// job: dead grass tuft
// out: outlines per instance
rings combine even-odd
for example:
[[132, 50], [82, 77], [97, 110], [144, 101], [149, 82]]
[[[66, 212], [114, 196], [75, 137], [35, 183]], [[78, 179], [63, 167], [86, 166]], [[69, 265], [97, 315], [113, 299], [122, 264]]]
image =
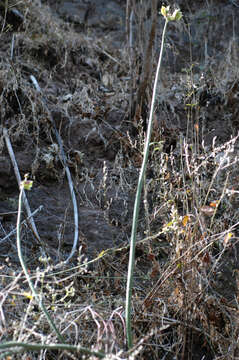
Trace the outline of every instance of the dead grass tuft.
[[[135, 26], [141, 26], [136, 38], [132, 64], [132, 84], [127, 77], [130, 70], [125, 49], [109, 49], [101, 38], [94, 42], [91, 36], [75, 32], [72, 27], [51, 14], [47, 6], [32, 1], [20, 8], [25, 19], [15, 34], [14, 50], [11, 54], [13, 32], [3, 31], [0, 49], [0, 93], [2, 126], [7, 127], [16, 154], [22, 177], [28, 170], [35, 179], [36, 193], [31, 196], [33, 209], [44, 202], [45, 210], [37, 216], [36, 223], [45, 243], [44, 249], [37, 243], [28, 225], [22, 226], [22, 239], [26, 261], [37, 291], [41, 294], [48, 310], [69, 344], [77, 344], [112, 355], [116, 359], [233, 359], [239, 356], [238, 337], [238, 183], [238, 79], [236, 43], [234, 38], [215, 61], [207, 61], [207, 70], [202, 77], [193, 58], [191, 63], [189, 43], [179, 43], [179, 50], [173, 48], [172, 33], [169, 34], [166, 58], [169, 64], [162, 79], [164, 85], [158, 95], [150, 157], [140, 214], [133, 295], [133, 330], [135, 347], [130, 354], [126, 348], [124, 305], [133, 199], [144, 144], [145, 116], [151, 93], [151, 79], [157, 47], [147, 42], [145, 29], [151, 29], [152, 16], [147, 6], [141, 12], [134, 2]], [[31, 295], [18, 263], [14, 236], [10, 235], [7, 241], [1, 242], [0, 311], [0, 343], [12, 340], [50, 344], [58, 342]], [[33, 74], [38, 80], [57, 128], [64, 141], [64, 145], [79, 201], [80, 211], [85, 217], [80, 224], [79, 252], [69, 267], [61, 264], [72, 242], [72, 210], [64, 182], [64, 167], [60, 161], [52, 126], [42, 98], [34, 89], [29, 79]], [[16, 182], [6, 165], [3, 139], [0, 144], [1, 196], [1, 239], [15, 228], [15, 213], [18, 195]], [[7, 354], [13, 359], [71, 359], [79, 355], [55, 350], [29, 351], [22, 353]], [[145, 74], [140, 71], [146, 42], [152, 55], [150, 72], [144, 64]], [[178, 72], [176, 60], [183, 46], [187, 47], [186, 66], [183, 72]], [[131, 122], [132, 110], [129, 105], [129, 96], [141, 98], [140, 108], [135, 107]], [[215, 21], [204, 14], [200, 21], [211, 21]]]

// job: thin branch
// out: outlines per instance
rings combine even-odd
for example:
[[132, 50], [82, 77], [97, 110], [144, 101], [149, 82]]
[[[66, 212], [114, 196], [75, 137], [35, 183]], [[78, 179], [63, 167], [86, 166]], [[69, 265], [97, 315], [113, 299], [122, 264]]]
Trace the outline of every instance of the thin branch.
[[[12, 163], [19, 188], [20, 188], [21, 180], [20, 172], [19, 171], [18, 166], [14, 153], [9, 136], [8, 137], [8, 132], [6, 128], [3, 128], [3, 133], [8, 151]], [[35, 237], [36, 237], [38, 241], [42, 244], [42, 242], [36, 227], [31, 210], [29, 204], [28, 200], [26, 196], [25, 191], [23, 191], [23, 203], [25, 207], [31, 227]]]
[[[0, 344], [0, 350], [2, 349], [19, 348], [24, 348], [19, 350], [21, 350], [25, 349], [26, 350], [38, 351], [46, 349], [49, 350], [64, 350], [80, 352], [85, 354], [92, 355], [93, 355], [101, 359], [105, 357], [104, 353], [91, 350], [88, 349], [79, 345], [75, 346], [74, 345], [62, 344], [47, 344], [27, 343], [17, 342], [11, 341], [13, 342], [7, 342]], [[5, 358], [5, 354], [1, 354], [3, 355], [0, 355], [0, 359]]]
[[[37, 213], [43, 209], [43, 206], [42, 205], [40, 206], [29, 216], [23, 221], [22, 220], [21, 225], [26, 224], [27, 224], [27, 221], [31, 219], [30, 218], [36, 215], [36, 213]], [[14, 230], [13, 230], [7, 235], [2, 239], [0, 239], [0, 244], [1, 244], [5, 241], [11, 236], [16, 233], [17, 229], [16, 227]]]
[[138, 91], [137, 96], [137, 100], [136, 106], [139, 105], [141, 109], [145, 96], [145, 94], [147, 87], [151, 82], [152, 65], [153, 57], [152, 55], [154, 42], [156, 34], [156, 28], [158, 16], [157, 7], [157, 2], [156, 0], [152, 0], [151, 10], [152, 16], [151, 14], [152, 22], [148, 43], [143, 62], [143, 68]]

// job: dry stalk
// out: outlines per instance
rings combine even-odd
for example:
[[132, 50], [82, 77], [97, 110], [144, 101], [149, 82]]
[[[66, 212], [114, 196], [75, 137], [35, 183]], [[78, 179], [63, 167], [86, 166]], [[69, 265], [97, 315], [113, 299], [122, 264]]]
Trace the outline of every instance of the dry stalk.
[[[19, 189], [21, 184], [21, 179], [20, 174], [17, 163], [14, 153], [9, 136], [8, 137], [8, 132], [6, 128], [3, 128], [3, 133], [6, 143], [8, 149], [9, 155], [11, 159], [15, 174], [18, 183]], [[37, 230], [31, 210], [24, 189], [23, 192], [23, 202], [26, 209], [31, 228], [34, 235], [40, 244], [43, 245], [43, 244]]]

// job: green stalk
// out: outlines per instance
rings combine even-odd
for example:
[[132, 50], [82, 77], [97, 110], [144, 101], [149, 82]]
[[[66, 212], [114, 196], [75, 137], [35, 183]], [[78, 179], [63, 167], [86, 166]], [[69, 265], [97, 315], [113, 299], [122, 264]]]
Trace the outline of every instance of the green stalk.
[[136, 233], [137, 233], [138, 219], [142, 188], [144, 180], [144, 176], [146, 171], [149, 152], [150, 141], [151, 137], [153, 120], [154, 107], [156, 98], [157, 86], [159, 78], [163, 52], [166, 31], [168, 20], [165, 16], [165, 23], [163, 31], [162, 38], [160, 53], [158, 62], [154, 84], [151, 106], [150, 113], [147, 130], [147, 135], [145, 144], [143, 161], [141, 167], [136, 194], [133, 217], [131, 236], [130, 245], [130, 249], [128, 271], [127, 283], [126, 296], [126, 332], [127, 338], [128, 348], [132, 348], [132, 340], [131, 317], [131, 308], [132, 292], [133, 278], [135, 255]]
[[44, 313], [50, 326], [52, 329], [56, 334], [59, 340], [63, 343], [65, 343], [63, 336], [60, 333], [56, 327], [41, 298], [37, 293], [31, 280], [23, 257], [21, 246], [20, 229], [21, 219], [22, 203], [22, 199], [24, 191], [24, 187], [26, 189], [30, 189], [31, 186], [27, 185], [28, 182], [25, 175], [25, 180], [21, 183], [20, 190], [18, 207], [17, 226], [17, 247], [19, 259], [24, 273], [28, 282], [28, 283], [33, 295], [37, 302], [39, 307]]

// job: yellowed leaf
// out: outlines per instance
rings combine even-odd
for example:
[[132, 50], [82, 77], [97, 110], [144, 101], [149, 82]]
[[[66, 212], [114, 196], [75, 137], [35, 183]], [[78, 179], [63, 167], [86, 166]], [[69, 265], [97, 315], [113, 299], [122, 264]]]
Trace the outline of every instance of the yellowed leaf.
[[184, 227], [186, 226], [189, 220], [189, 216], [187, 215], [185, 215], [182, 220], [182, 223]]
[[27, 299], [32, 300], [33, 298], [32, 294], [27, 292], [24, 292], [23, 294]]
[[230, 232], [227, 234], [226, 235], [223, 242], [224, 246], [227, 246], [230, 240], [234, 235], [234, 234]]
[[100, 258], [105, 254], [105, 250], [103, 250], [103, 252], [102, 250], [98, 256], [98, 258]]

